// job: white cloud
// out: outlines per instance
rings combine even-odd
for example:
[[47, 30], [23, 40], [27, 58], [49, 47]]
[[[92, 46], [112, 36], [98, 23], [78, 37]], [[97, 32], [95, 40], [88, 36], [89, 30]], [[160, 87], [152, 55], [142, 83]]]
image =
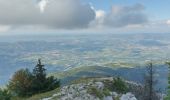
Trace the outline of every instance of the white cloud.
[[144, 12], [144, 6], [140, 4], [135, 4], [137, 5], [129, 6], [119, 6], [113, 5], [110, 11], [106, 11], [108, 12], [101, 10], [95, 10], [96, 15], [95, 20], [91, 22], [90, 26], [98, 29], [100, 29], [104, 30], [102, 29], [115, 28], [113, 29], [120, 28], [126, 28], [124, 27], [131, 28], [141, 28], [144, 23], [145, 25], [148, 21], [148, 18]]
[[102, 18], [105, 16], [105, 11], [101, 10], [97, 10], [96, 13], [96, 17], [97, 19]]
[[95, 16], [96, 14], [95, 19], [96, 20], [94, 20], [90, 23], [90, 27], [96, 28], [100, 28], [103, 27], [103, 23], [105, 15], [105, 11], [101, 10], [95, 10]]
[[48, 0], [41, 0], [38, 4], [39, 8], [38, 9], [37, 4], [34, 3], [33, 0], [0, 0], [0, 24], [3, 25], [9, 25], [13, 27], [28, 26], [32, 25], [33, 26], [40, 26], [49, 28], [60, 29], [72, 29], [83, 28], [88, 27], [88, 26], [91, 21], [95, 19], [95, 13], [94, 11], [89, 4], [82, 4], [80, 0], [51, 0], [48, 2]]
[[10, 26], [8, 26], [0, 25], [0, 32], [5, 32], [9, 30], [10, 28]]
[[39, 1], [38, 5], [40, 9], [41, 12], [43, 13], [46, 7], [49, 2], [49, 0], [42, 0], [40, 1]]
[[170, 20], [167, 20], [166, 23], [168, 25], [170, 25]]
[[[57, 30], [58, 32], [63, 31], [67, 32], [70, 31], [77, 32], [75, 31], [82, 32], [115, 32], [139, 31], [143, 31], [145, 30], [147, 31], [151, 29], [157, 31], [158, 27], [163, 27], [166, 25], [170, 25], [170, 20], [164, 21], [164, 24], [160, 23], [156, 23], [156, 21], [153, 23], [150, 22], [147, 15], [144, 13], [145, 9], [144, 5], [138, 4], [130, 6], [119, 6], [113, 5], [110, 11], [106, 11], [101, 8], [99, 9], [95, 9], [95, 7], [90, 4], [83, 4], [81, 0], [39, 0], [39, 2], [34, 4], [33, 0], [0, 0], [0, 32], [4, 31], [8, 31], [10, 29], [17, 31], [21, 30], [25, 31], [26, 29], [34, 31], [49, 31]], [[164, 29], [159, 29], [162, 30]]]
[[110, 12], [106, 15], [104, 20], [104, 24], [111, 27], [124, 27], [129, 25], [142, 24], [147, 22], [148, 20], [147, 16], [143, 13], [144, 7], [144, 6], [140, 4], [137, 4], [133, 6], [112, 6], [112, 8]]

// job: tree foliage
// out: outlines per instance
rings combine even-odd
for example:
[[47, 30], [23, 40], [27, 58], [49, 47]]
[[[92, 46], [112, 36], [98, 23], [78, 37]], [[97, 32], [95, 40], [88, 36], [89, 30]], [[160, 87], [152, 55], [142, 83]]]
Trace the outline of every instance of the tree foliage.
[[167, 95], [165, 99], [166, 100], [170, 100], [170, 62], [166, 62], [166, 63], [169, 67], [168, 82], [169, 86], [168, 87]]
[[45, 70], [44, 65], [41, 64], [41, 60], [39, 59], [38, 58], [38, 63], [37, 64], [33, 70], [33, 77], [34, 75], [33, 84], [33, 88], [35, 92], [41, 92], [45, 87], [46, 89], [46, 80], [47, 82], [46, 77], [46, 71], [45, 73], [46, 69]]
[[1, 88], [0, 90], [0, 100], [11, 100], [12, 95], [10, 93], [7, 89], [2, 90]]
[[39, 92], [37, 93], [42, 92], [53, 89], [60, 86], [60, 82], [59, 80], [54, 78], [53, 76], [47, 77], [46, 76], [46, 71], [45, 73], [46, 69], [45, 70], [44, 65], [41, 64], [41, 60], [39, 59], [38, 58], [38, 63], [33, 70], [33, 78], [34, 76], [33, 83], [33, 91], [35, 92]]
[[158, 94], [157, 96], [157, 91], [155, 90], [155, 86], [157, 83], [157, 81], [154, 76], [155, 76], [155, 71], [153, 65], [153, 63], [152, 62], [148, 63], [148, 65], [146, 67], [146, 73], [144, 79], [144, 92], [146, 92], [142, 95], [145, 95], [142, 97], [145, 97], [144, 100], [159, 100], [160, 98]]
[[12, 94], [20, 96], [26, 96], [31, 95], [32, 82], [33, 76], [32, 78], [32, 73], [28, 71], [30, 70], [27, 69], [21, 69], [16, 72], [15, 73], [12, 77], [12, 78], [9, 82], [8, 87], [7, 85], [8, 89], [12, 92]]
[[8, 86], [7, 86], [9, 90], [10, 90], [13, 95], [20, 96], [28, 96], [38, 93], [43, 92], [54, 89], [60, 86], [60, 80], [56, 79], [52, 76], [48, 77], [46, 75], [46, 71], [45, 73], [46, 69], [45, 70], [44, 65], [41, 64], [41, 60], [39, 59], [37, 64], [33, 70], [33, 72], [31, 72], [27, 69], [21, 69], [16, 72], [15, 73], [12, 77], [12, 78], [9, 82]]

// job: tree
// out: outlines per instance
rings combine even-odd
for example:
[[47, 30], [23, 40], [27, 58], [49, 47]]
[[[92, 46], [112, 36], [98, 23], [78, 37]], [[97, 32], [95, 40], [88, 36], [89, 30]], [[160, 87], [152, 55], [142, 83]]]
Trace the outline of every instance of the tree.
[[60, 86], [60, 80], [56, 79], [52, 76], [48, 77], [46, 77], [46, 71], [45, 73], [46, 69], [45, 70], [44, 65], [41, 64], [41, 60], [39, 59], [38, 58], [38, 63], [33, 70], [33, 74], [34, 78], [33, 83], [33, 91], [36, 92], [42, 92], [54, 89]]
[[167, 97], [166, 96], [165, 100], [170, 100], [170, 62], [166, 62], [166, 63], [169, 67], [168, 82], [169, 86], [168, 85]]
[[38, 63], [37, 64], [33, 70], [34, 82], [33, 80], [34, 85], [33, 83], [33, 89], [37, 92], [41, 92], [45, 87], [46, 89], [45, 83], [46, 85], [46, 71], [45, 73], [46, 69], [45, 70], [44, 65], [41, 64], [41, 60], [39, 59], [38, 58]]
[[144, 95], [145, 99], [143, 100], [159, 100], [159, 96], [158, 96], [156, 91], [155, 90], [155, 86], [157, 82], [157, 81], [154, 76], [155, 74], [155, 70], [153, 69], [153, 65], [151, 61], [147, 66], [146, 69], [145, 79], [143, 80], [145, 80], [144, 89], [145, 94]]
[[59, 79], [52, 77], [54, 76], [51, 76], [47, 78], [46, 81], [47, 89], [45, 90], [49, 91], [47, 90], [52, 90], [58, 87], [60, 87], [60, 80], [57, 80]]
[[22, 69], [20, 70], [19, 70], [16, 72], [15, 73], [12, 77], [12, 79], [10, 80], [8, 85], [7, 86], [9, 90], [10, 90], [12, 94], [19, 96], [28, 96], [32, 94], [32, 93], [31, 91], [33, 78], [31, 72], [30, 73], [28, 69]]
[[10, 93], [7, 89], [2, 90], [1, 88], [0, 91], [0, 99], [3, 100], [11, 100], [12, 95]]

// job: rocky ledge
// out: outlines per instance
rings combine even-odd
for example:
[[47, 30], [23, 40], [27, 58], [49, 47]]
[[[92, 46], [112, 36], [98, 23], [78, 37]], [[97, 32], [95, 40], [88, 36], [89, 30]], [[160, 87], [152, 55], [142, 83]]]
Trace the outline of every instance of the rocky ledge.
[[[130, 91], [122, 93], [115, 91], [113, 91], [113, 89], [114, 87], [112, 86], [113, 78], [109, 77], [111, 78], [96, 78], [88, 80], [84, 80], [84, 82], [77, 83], [77, 82], [70, 85], [65, 86], [61, 87], [60, 91], [52, 96], [47, 98], [41, 99], [44, 100], [137, 100], [137, 99], [133, 93], [135, 91]], [[139, 87], [141, 86], [137, 84], [132, 82], [127, 82], [126, 80], [127, 83], [135, 86], [136, 87], [134, 88]]]

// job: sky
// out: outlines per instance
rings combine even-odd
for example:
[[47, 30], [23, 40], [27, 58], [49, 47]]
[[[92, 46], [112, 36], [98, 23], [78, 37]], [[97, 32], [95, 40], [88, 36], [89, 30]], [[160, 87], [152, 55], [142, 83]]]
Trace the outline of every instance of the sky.
[[42, 34], [55, 33], [55, 34], [60, 33], [83, 33], [81, 34], [88, 33], [170, 33], [170, 8], [169, 3], [170, 5], [170, 0], [0, 0], [0, 35], [13, 34], [33, 34], [38, 33]]

